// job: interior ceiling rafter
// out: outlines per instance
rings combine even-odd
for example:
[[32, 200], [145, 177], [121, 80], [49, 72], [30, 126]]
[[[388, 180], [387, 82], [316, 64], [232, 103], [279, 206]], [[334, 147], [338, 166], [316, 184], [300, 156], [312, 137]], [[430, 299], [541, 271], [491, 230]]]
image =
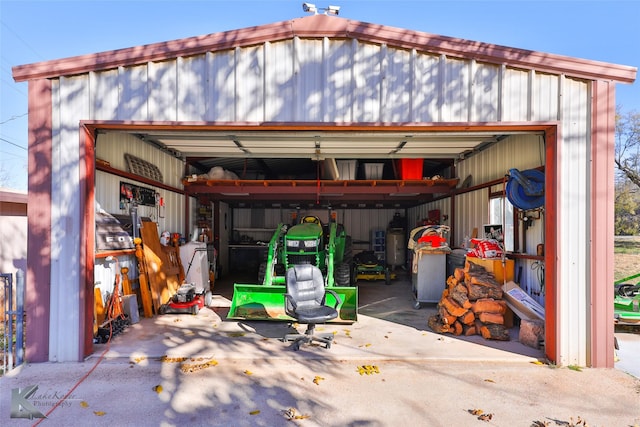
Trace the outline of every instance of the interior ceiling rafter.
[[[424, 186], [395, 188], [391, 180], [399, 178], [394, 161], [398, 159], [424, 159], [424, 177], [436, 175], [448, 176], [456, 162], [479, 152], [511, 135], [521, 134], [544, 133], [541, 129], [465, 126], [447, 130], [446, 126], [433, 130], [426, 127], [406, 129], [401, 126], [374, 126], [366, 127], [358, 125], [347, 131], [338, 127], [331, 129], [302, 129], [297, 125], [293, 127], [283, 125], [259, 130], [244, 126], [212, 126], [174, 128], [170, 126], [151, 126], [142, 130], [112, 129], [107, 132], [124, 132], [150, 143], [184, 160], [203, 174], [217, 166], [236, 173], [240, 181], [216, 186], [189, 185], [188, 194], [206, 194], [210, 199], [228, 202], [236, 205], [258, 203], [275, 205], [280, 202], [320, 203], [356, 207], [405, 207], [418, 205], [433, 199], [434, 195], [448, 192], [456, 188], [450, 184], [428, 188]], [[385, 177], [371, 185], [359, 185], [354, 181], [344, 188], [316, 187], [309, 185], [275, 185], [249, 186], [237, 183], [246, 180], [267, 180], [292, 179], [297, 181], [327, 179], [323, 174], [323, 162], [327, 160], [355, 160], [360, 164], [385, 163]]]

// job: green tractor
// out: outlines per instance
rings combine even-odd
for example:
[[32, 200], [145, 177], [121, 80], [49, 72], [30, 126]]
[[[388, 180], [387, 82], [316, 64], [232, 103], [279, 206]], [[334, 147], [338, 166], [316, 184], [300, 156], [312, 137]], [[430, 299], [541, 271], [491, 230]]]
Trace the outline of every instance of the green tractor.
[[632, 279], [636, 279], [640, 277], [640, 273], [639, 273], [617, 281], [614, 284], [615, 293], [614, 300], [614, 312], [615, 322], [621, 324], [629, 324], [640, 325], [640, 283], [636, 284], [624, 283], [629, 281]]
[[[320, 268], [323, 273], [326, 288], [335, 291], [342, 300], [342, 304], [338, 307], [339, 315], [336, 322], [351, 323], [357, 321], [357, 288], [351, 286], [351, 241], [343, 226], [332, 220], [324, 226], [316, 216], [304, 216], [298, 224], [292, 225], [279, 224], [269, 243], [266, 259], [261, 265], [258, 276], [258, 284], [234, 284], [233, 300], [227, 318], [232, 319], [263, 320], [292, 320], [284, 311], [286, 287], [285, 279], [287, 269], [297, 264], [312, 264]], [[336, 301], [328, 293], [326, 302], [331, 305]]]

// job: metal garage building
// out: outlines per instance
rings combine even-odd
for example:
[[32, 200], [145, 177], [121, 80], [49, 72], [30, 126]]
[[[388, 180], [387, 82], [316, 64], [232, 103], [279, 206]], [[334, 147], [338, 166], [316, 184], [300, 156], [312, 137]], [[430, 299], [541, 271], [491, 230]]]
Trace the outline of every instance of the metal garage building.
[[[12, 69], [15, 81], [29, 81], [29, 233], [27, 287], [28, 361], [76, 361], [91, 353], [95, 254], [95, 201], [108, 211], [120, 210], [116, 196], [121, 175], [127, 168], [123, 151], [158, 166], [162, 179], [138, 181], [153, 186], [167, 204], [162, 227], [188, 235], [196, 199], [184, 194], [185, 157], [193, 159], [193, 165], [212, 157], [248, 160], [286, 158], [288, 163], [328, 159], [353, 159], [379, 161], [422, 157], [432, 163], [434, 173], [456, 178], [474, 177], [472, 188], [454, 193], [399, 189], [394, 183], [381, 180], [378, 188], [311, 190], [291, 194], [292, 188], [264, 196], [244, 189], [234, 195], [222, 190], [211, 196], [218, 214], [233, 214], [238, 225], [251, 216], [250, 200], [261, 200], [266, 220], [280, 210], [266, 202], [296, 198], [310, 203], [344, 205], [341, 214], [354, 231], [360, 222], [385, 224], [398, 208], [406, 209], [409, 223], [415, 223], [436, 208], [449, 218], [454, 243], [460, 241], [472, 228], [488, 222], [487, 205], [491, 192], [499, 192], [504, 174], [511, 168], [545, 168], [545, 219], [532, 224], [523, 253], [535, 253], [535, 243], [545, 243], [546, 355], [556, 363], [598, 367], [613, 367], [613, 165], [615, 84], [635, 81], [635, 68], [422, 33], [320, 14], [273, 24], [95, 54], [19, 66]], [[95, 163], [96, 158], [107, 161], [109, 166]]]

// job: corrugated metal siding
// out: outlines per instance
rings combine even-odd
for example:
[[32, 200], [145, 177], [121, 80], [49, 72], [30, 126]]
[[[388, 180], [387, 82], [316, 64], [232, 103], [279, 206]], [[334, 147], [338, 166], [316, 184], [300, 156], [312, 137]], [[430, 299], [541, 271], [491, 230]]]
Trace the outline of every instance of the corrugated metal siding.
[[207, 104], [208, 94], [206, 89], [208, 86], [208, 81], [207, 56], [200, 55], [191, 57], [178, 58], [177, 63], [177, 92], [176, 101], [180, 108], [177, 108], [177, 121], [197, 121], [202, 119], [207, 116]]
[[559, 77], [472, 61], [428, 54], [350, 40], [306, 39], [295, 38], [290, 40], [180, 58], [91, 74], [91, 118], [130, 120], [242, 121], [365, 122], [444, 122], [554, 120], [558, 117]]
[[[233, 212], [233, 229], [245, 229], [238, 232], [239, 236], [243, 234], [259, 240], [269, 240], [279, 223], [290, 224], [290, 215], [296, 209], [279, 209], [235, 208]], [[338, 216], [338, 222], [343, 224], [347, 233], [355, 241], [365, 242], [354, 246], [354, 251], [369, 250], [368, 243], [370, 239], [370, 234], [373, 229], [386, 229], [397, 211], [393, 209], [357, 210], [346, 209], [335, 209]], [[328, 221], [328, 210], [314, 210], [304, 210], [300, 215], [317, 215], [323, 223]], [[246, 231], [246, 229], [264, 229], [265, 231], [258, 230]]]
[[[158, 223], [159, 231], [177, 232], [187, 236], [192, 230], [184, 230], [185, 217], [184, 204], [184, 196], [178, 193], [159, 188], [155, 188], [147, 184], [103, 172], [97, 171], [96, 175], [95, 198], [104, 210], [113, 214], [128, 214], [127, 210], [120, 209], [119, 198], [121, 181], [128, 182], [147, 188], [153, 188], [165, 201], [164, 218], [160, 218], [158, 208], [147, 206], [138, 206], [138, 212], [139, 216], [147, 217]], [[124, 171], [129, 171], [123, 154], [127, 153], [146, 160], [159, 167], [163, 174], [163, 183], [181, 190], [182, 186], [181, 180], [184, 166], [183, 162], [127, 134], [110, 133], [98, 135], [96, 146], [96, 157], [109, 162], [112, 167]]]
[[561, 363], [586, 366], [588, 345], [587, 316], [589, 312], [587, 303], [590, 286], [588, 255], [589, 247], [589, 205], [595, 201], [589, 200], [588, 175], [590, 156], [589, 132], [590, 126], [590, 91], [587, 83], [570, 79], [562, 79], [562, 138], [560, 142], [559, 184], [561, 192], [559, 204], [560, 224], [559, 277], [559, 301], [571, 302], [563, 305], [559, 313], [560, 341], [561, 354], [565, 356]]
[[77, 301], [68, 295], [80, 295], [80, 273], [78, 269], [80, 253], [80, 240], [69, 236], [80, 236], [80, 195], [78, 191], [80, 171], [78, 125], [78, 118], [89, 115], [89, 99], [88, 76], [68, 78], [61, 78], [53, 83], [53, 96], [55, 108], [53, 112], [53, 142], [52, 165], [51, 258], [50, 325], [51, 329], [49, 353], [50, 361], [64, 361], [77, 360], [79, 353], [78, 347], [68, 345], [69, 342], [75, 342], [80, 334], [79, 323], [80, 316]]
[[[573, 301], [562, 306], [560, 321], [563, 363], [584, 364], [586, 351], [586, 296], [588, 287], [586, 247], [588, 234], [587, 201], [589, 86], [586, 82], [486, 64], [347, 40], [297, 39], [254, 46], [58, 79], [53, 83], [54, 133], [54, 176], [52, 232], [52, 318], [63, 312], [76, 313], [65, 285], [64, 294], [56, 288], [62, 283], [73, 283], [71, 293], [77, 288], [79, 241], [68, 236], [78, 235], [80, 220], [79, 195], [78, 124], [80, 120], [163, 120], [258, 121], [273, 119], [282, 121], [375, 122], [412, 120], [416, 122], [486, 120], [497, 121], [562, 120], [560, 147], [561, 234], [560, 269], [561, 301]], [[476, 156], [458, 165], [460, 177], [472, 174], [476, 183], [501, 176], [510, 167], [535, 167], [539, 157], [526, 156], [519, 150], [511, 152], [506, 148], [503, 154]], [[455, 228], [465, 232], [482, 223], [486, 209], [486, 193], [478, 192], [458, 197], [456, 212], [473, 212]], [[65, 330], [64, 337], [53, 336], [52, 355], [60, 360], [76, 360], [75, 348], [61, 344], [76, 331], [62, 328], [53, 318], [52, 330]], [[358, 236], [366, 236], [368, 225], [388, 221], [378, 210], [372, 218], [362, 222], [363, 212], [357, 216], [344, 215]], [[179, 218], [185, 211], [168, 194], [167, 217]], [[172, 166], [151, 157], [165, 171]], [[98, 196], [107, 198], [108, 189], [98, 189]], [[142, 149], [141, 157], [154, 155]], [[171, 227], [181, 229], [181, 220]]]

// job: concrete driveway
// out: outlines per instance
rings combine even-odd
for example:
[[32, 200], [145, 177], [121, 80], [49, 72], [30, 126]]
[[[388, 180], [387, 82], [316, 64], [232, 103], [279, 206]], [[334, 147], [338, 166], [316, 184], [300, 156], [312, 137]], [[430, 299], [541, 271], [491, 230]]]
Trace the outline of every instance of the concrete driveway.
[[279, 339], [292, 329], [285, 322], [225, 321], [229, 304], [228, 291], [218, 289], [211, 308], [201, 310], [198, 315], [166, 315], [142, 320], [108, 343], [96, 346], [94, 355], [81, 363], [45, 363], [22, 366], [0, 379], [0, 416], [3, 425], [30, 425], [38, 421], [10, 417], [15, 396], [34, 384], [38, 389], [26, 400], [48, 417], [40, 423], [49, 426], [88, 425], [189, 426], [377, 426], [400, 425], [439, 426], [530, 426], [537, 422], [553, 425], [584, 420], [591, 426], [634, 426], [640, 424], [640, 379], [623, 372], [634, 356], [626, 353], [626, 336], [621, 342], [619, 369], [579, 369], [559, 368], [542, 363], [542, 351], [518, 344], [517, 337], [508, 342], [489, 342], [479, 337], [463, 338], [436, 334], [427, 329], [426, 320], [432, 308], [414, 309], [408, 281], [398, 281], [390, 286], [373, 282], [361, 284], [359, 320], [351, 325], [328, 324], [318, 328], [335, 334], [335, 344], [329, 349], [309, 345], [296, 352]]

